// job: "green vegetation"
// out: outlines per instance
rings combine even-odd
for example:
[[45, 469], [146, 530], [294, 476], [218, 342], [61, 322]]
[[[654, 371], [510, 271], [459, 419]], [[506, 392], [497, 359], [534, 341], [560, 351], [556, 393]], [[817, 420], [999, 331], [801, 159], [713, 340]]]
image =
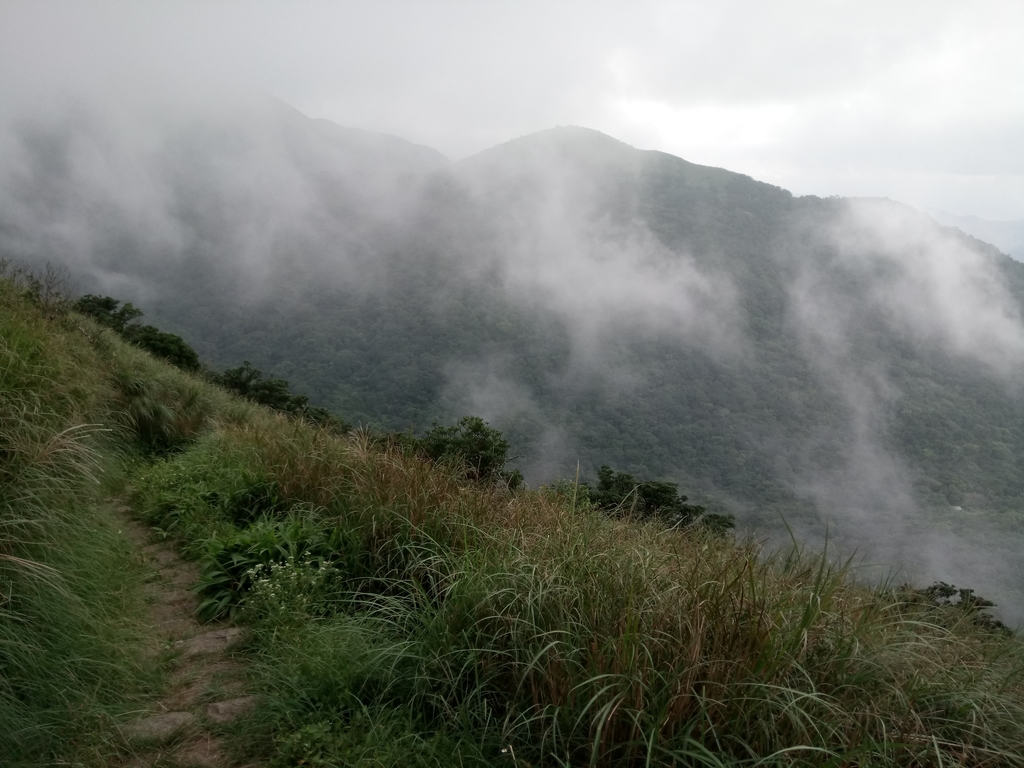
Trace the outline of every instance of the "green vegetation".
[[607, 465], [602, 465], [598, 471], [598, 484], [594, 490], [584, 486], [590, 500], [598, 507], [612, 514], [640, 520], [658, 518], [672, 526], [686, 526], [700, 523], [720, 532], [736, 527], [732, 515], [709, 514], [703, 506], [687, 504], [688, 496], [678, 494], [678, 484], [659, 481], [646, 481], [638, 482], [632, 474], [617, 472]]
[[[780, 510], [791, 517], [807, 500], [795, 491], [812, 479], [838, 487], [849, 458], [849, 436], [858, 425], [841, 389], [851, 374], [875, 370], [899, 396], [877, 404], [879, 448], [903, 463], [917, 504], [936, 515], [956, 505], [1001, 521], [1024, 512], [1024, 415], [1018, 394], [932, 339], [916, 337], [875, 307], [891, 276], [881, 267], [859, 269], [844, 261], [829, 234], [843, 221], [846, 201], [803, 197], [728, 171], [698, 166], [661, 153], [636, 151], [607, 137], [566, 129], [515, 141], [421, 181], [422, 216], [390, 222], [379, 231], [361, 223], [356, 205], [339, 208], [337, 227], [359, 232], [368, 263], [339, 263], [332, 248], [303, 240], [281, 251], [310, 254], [299, 272], [291, 260], [268, 264], [266, 282], [250, 287], [239, 282], [244, 269], [218, 250], [190, 260], [181, 271], [162, 271], [159, 287], [129, 252], [117, 262], [151, 289], [159, 323], [183, 332], [212, 363], [228, 367], [242, 357], [289, 380], [296, 391], [357, 424], [392, 430], [422, 430], [435, 421], [451, 424], [463, 411], [461, 380], [452, 369], [493, 373], [499, 384], [489, 418], [516, 446], [521, 468], [545, 467], [547, 480], [573, 473], [578, 459], [590, 479], [604, 461], [638, 477], [670, 477], [713, 513], [735, 513], [741, 522], [776, 528]], [[656, 240], [671, 274], [673, 254], [691, 254], [704, 274], [725, 276], [736, 291], [738, 325], [747, 343], [737, 355], [722, 354], [659, 327], [648, 331], [624, 321], [604, 328], [594, 349], [580, 348], [575, 332], [603, 319], [572, 311], [571, 291], [549, 300], [510, 291], [502, 275], [516, 274], [516, 237], [545, 248], [545, 219], [534, 210], [538, 199], [557, 198], [563, 183], [566, 197], [592, 202], [587, 219], [559, 222], [585, 231], [595, 222], [637, 219]], [[843, 332], [841, 374], [831, 380], [800, 333], [793, 290], [809, 274], [835, 310]], [[966, 241], [963, 246], [980, 251], [1017, 301], [1024, 299], [1024, 266]], [[566, 448], [548, 459], [545, 437], [554, 430]], [[529, 150], [547, 143], [555, 149], [539, 164]], [[223, 227], [223, 217], [206, 222], [198, 211], [196, 229]], [[501, 174], [502, 167], [532, 191], [527, 195]], [[529, 407], [501, 400], [512, 389]], [[586, 294], [590, 275], [578, 274], [580, 292]], [[630, 382], [625, 392], [613, 384], [623, 377]]]
[[97, 324], [26, 301], [21, 287], [0, 281], [0, 502], [2, 597], [0, 608], [0, 741], [11, 764], [111, 764], [114, 726], [153, 684], [134, 654], [132, 559], [101, 499], [128, 483], [133, 507], [200, 563], [204, 616], [233, 616], [253, 633], [246, 649], [262, 704], [233, 733], [238, 754], [277, 766], [840, 766], [1024, 766], [1024, 650], [1020, 638], [986, 622], [972, 594], [856, 585], [848, 568], [796, 550], [773, 556], [702, 526], [675, 527], [657, 516], [610, 516], [601, 505], [632, 492], [656, 507], [690, 508], [673, 485], [637, 482], [608, 468], [592, 499], [573, 482], [531, 492], [499, 482], [505, 439], [474, 419], [433, 431], [434, 443], [465, 447], [465, 464], [424, 458], [419, 447], [365, 432], [345, 434], [238, 399], [189, 372], [161, 363]]
[[131, 343], [180, 368], [190, 371], [198, 371], [200, 367], [199, 356], [180, 336], [160, 331], [155, 326], [132, 324], [144, 313], [129, 302], [120, 307], [120, 301], [111, 297], [88, 294], [78, 299], [74, 304], [75, 310], [114, 330]]
[[[367, 437], [344, 439], [265, 415], [205, 437], [185, 453], [153, 466], [138, 483], [137, 504], [203, 562], [208, 595], [258, 629], [259, 675], [269, 702], [250, 725], [245, 742], [283, 765], [451, 764], [453, 752], [467, 765], [501, 764], [505, 748], [529, 765], [725, 764], [834, 764], [855, 759], [874, 765], [938, 765], [960, 753], [979, 759], [995, 748], [1006, 766], [1024, 762], [1014, 751], [1021, 734], [1007, 708], [1022, 704], [1018, 641], [973, 624], [971, 612], [942, 611], [914, 592], [873, 592], [852, 586], [844, 570], [798, 554], [762, 559], [755, 548], [701, 532], [610, 519], [595, 509], [571, 505], [566, 494], [512, 493], [492, 484], [466, 486], [460, 477], [396, 447], [382, 449]], [[979, 707], [995, 732], [983, 740], [967, 713]], [[238, 521], [238, 499], [250, 498], [255, 519]]]
[[[187, 339], [219, 371], [246, 360], [317, 404], [361, 426], [421, 434], [434, 422], [451, 425], [465, 412], [480, 413], [516, 447], [516, 465], [534, 484], [580, 473], [592, 487], [603, 462], [629, 475], [677, 482], [695, 504], [776, 538], [786, 537], [782, 518], [799, 530], [821, 532], [827, 519], [836, 545], [885, 562], [892, 543], [897, 567], [923, 570], [935, 562], [917, 542], [929, 539], [992, 555], [987, 584], [1005, 605], [1024, 606], [1024, 415], [1017, 371], [992, 372], [973, 353], [996, 350], [1006, 334], [981, 332], [973, 344], [958, 330], [980, 316], [974, 278], [950, 286], [930, 267], [955, 263], [1010, 297], [1007, 316], [1024, 307], [1024, 266], [888, 201], [876, 201], [876, 217], [850, 224], [850, 201], [799, 196], [726, 170], [699, 166], [659, 152], [641, 152], [590, 130], [566, 128], [542, 132], [455, 163], [396, 139], [357, 133], [272, 108], [265, 120], [205, 124], [186, 139], [172, 129], [151, 155], [130, 157], [153, 171], [178, 234], [164, 250], [118, 204], [80, 209], [76, 177], [51, 158], [74, 147], [81, 126], [37, 127], [45, 141], [24, 143], [27, 166], [41, 170], [21, 186], [26, 211], [81, 211], [89, 237], [76, 266], [84, 290], [102, 291], [97, 274], [118, 274], [136, 305], [145, 295], [148, 320]], [[52, 240], [9, 216], [0, 249], [38, 263], [54, 257]], [[289, 167], [308, 194], [296, 198], [273, 184], [242, 190], [228, 179]], [[295, 222], [253, 242], [251, 206], [256, 200], [270, 221]], [[873, 236], [894, 220], [910, 224], [899, 247]], [[948, 580], [986, 578], [952, 572]]]
[[242, 365], [211, 376], [210, 381], [233, 393], [258, 404], [266, 406], [280, 412], [304, 418], [314, 423], [344, 432], [351, 427], [325, 408], [309, 405], [309, 397], [292, 393], [286, 380], [271, 377], [265, 378], [260, 370], [255, 368], [246, 360]]
[[[156, 680], [141, 657], [139, 621], [141, 600], [135, 586], [142, 572], [105, 499], [116, 490], [122, 460], [139, 453], [145, 440], [182, 432], [197, 418], [191, 405], [187, 383], [145, 354], [103, 336], [100, 330], [67, 314], [66, 302], [45, 288], [45, 281], [23, 274], [5, 275], [0, 263], [0, 756], [3, 765], [105, 764], [110, 752], [109, 735], [112, 724], [145, 696]], [[164, 431], [152, 419], [167, 417]]]
[[445, 427], [435, 423], [418, 444], [426, 456], [435, 461], [454, 460], [457, 466], [465, 468], [467, 476], [470, 480], [485, 481], [501, 480], [513, 490], [522, 483], [522, 475], [518, 470], [506, 471], [509, 444], [499, 431], [487, 425], [481, 417], [463, 417], [455, 426]]
[[145, 314], [128, 301], [122, 305], [120, 300], [107, 296], [98, 296], [91, 294], [86, 294], [75, 301], [73, 307], [77, 312], [90, 317], [100, 324], [111, 328], [122, 335], [130, 323]]

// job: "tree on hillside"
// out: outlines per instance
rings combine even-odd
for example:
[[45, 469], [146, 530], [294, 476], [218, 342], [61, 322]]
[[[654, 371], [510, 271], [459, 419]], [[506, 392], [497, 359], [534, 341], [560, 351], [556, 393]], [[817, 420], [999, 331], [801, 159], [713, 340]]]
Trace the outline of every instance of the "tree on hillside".
[[245, 359], [242, 365], [211, 376], [213, 382], [238, 395], [254, 402], [282, 412], [301, 417], [316, 424], [343, 432], [349, 430], [349, 425], [324, 408], [310, 405], [307, 396], [291, 393], [287, 380], [272, 377], [264, 378], [262, 371]]
[[137, 325], [132, 323], [142, 317], [144, 313], [129, 302], [123, 304], [118, 300], [111, 297], [88, 294], [79, 298], [74, 305], [75, 310], [94, 319], [102, 325], [109, 327], [131, 343], [172, 364], [185, 370], [195, 372], [201, 368], [198, 354], [178, 335], [161, 331], [152, 325]]
[[111, 328], [119, 333], [123, 333], [129, 323], [143, 316], [143, 312], [127, 302], [122, 305], [120, 301], [111, 297], [86, 294], [77, 300], [74, 305], [75, 310], [94, 319], [101, 324]]
[[424, 451], [432, 460], [455, 459], [463, 463], [471, 480], [492, 480], [500, 478], [512, 488], [518, 487], [522, 482], [522, 475], [518, 470], [506, 471], [505, 466], [508, 460], [509, 444], [500, 431], [489, 426], [482, 418], [475, 416], [465, 416], [454, 426], [441, 426], [435, 423], [420, 442]]
[[598, 482], [596, 490], [587, 488], [589, 498], [598, 507], [615, 516], [630, 517], [643, 520], [657, 518], [676, 526], [684, 526], [699, 523], [718, 531], [725, 531], [735, 526], [732, 515], [720, 515], [707, 512], [705, 507], [687, 503], [689, 497], [678, 494], [678, 484], [661, 481], [637, 481], [632, 474], [614, 471], [609, 465], [602, 465], [598, 471]]
[[970, 588], [958, 588], [954, 585], [939, 581], [924, 589], [916, 589], [906, 584], [902, 589], [916, 599], [925, 601], [936, 607], [947, 611], [954, 622], [966, 616], [972, 623], [985, 628], [1006, 633], [1012, 632], [1005, 624], [988, 613], [988, 609], [996, 607], [996, 603], [978, 595]]
[[128, 325], [122, 335], [130, 342], [171, 363], [176, 366], [185, 370], [194, 372], [200, 370], [201, 364], [197, 353], [178, 335], [161, 331], [151, 325]]
[[272, 377], [264, 378], [261, 370], [254, 366], [246, 359], [241, 366], [229, 369], [213, 376], [213, 381], [228, 390], [259, 404], [284, 412], [296, 412], [308, 406], [308, 397], [291, 393], [287, 380]]

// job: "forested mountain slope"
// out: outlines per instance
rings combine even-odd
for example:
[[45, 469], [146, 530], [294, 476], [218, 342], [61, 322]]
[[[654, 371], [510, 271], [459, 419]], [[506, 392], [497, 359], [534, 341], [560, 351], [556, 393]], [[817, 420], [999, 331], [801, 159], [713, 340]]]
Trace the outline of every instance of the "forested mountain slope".
[[[165, 123], [127, 139], [100, 122], [78, 119], [26, 128], [4, 170], [0, 236], [4, 253], [26, 261], [59, 260], [71, 266], [83, 289], [141, 302], [158, 325], [187, 337], [205, 359], [220, 367], [248, 359], [349, 420], [405, 430], [471, 412], [486, 417], [510, 437], [529, 481], [593, 472], [602, 461], [640, 475], [678, 480], [695, 501], [737, 513], [739, 523], [780, 528], [778, 513], [808, 531], [829, 518], [834, 535], [880, 561], [899, 560], [938, 579], [969, 571], [975, 584], [1019, 580], [1024, 418], [1019, 383], [1024, 358], [1024, 267], [990, 247], [893, 201], [802, 198], [745, 176], [630, 147], [598, 132], [564, 127], [517, 139], [455, 164], [415, 144], [313, 122], [279, 104], [251, 105], [189, 122]], [[983, 559], [994, 573], [976, 572]]]
[[[307, 411], [276, 411], [236, 397], [203, 377], [152, 357], [107, 323], [95, 301], [84, 316], [28, 273], [0, 270], [0, 758], [5, 766], [408, 766], [468, 768], [695, 765], [734, 768], [859, 765], [883, 767], [1024, 766], [1024, 648], [1019, 637], [987, 614], [988, 602], [963, 587], [860, 584], [851, 569], [798, 545], [773, 553], [709, 524], [679, 526], [662, 516], [634, 516], [622, 502], [618, 480], [592, 494], [574, 485], [512, 490], [496, 465], [458, 463], [431, 451], [440, 442], [459, 451], [457, 436], [443, 429], [417, 447], [394, 436], [313, 423]], [[645, 484], [652, 500], [675, 491], [661, 484]]]

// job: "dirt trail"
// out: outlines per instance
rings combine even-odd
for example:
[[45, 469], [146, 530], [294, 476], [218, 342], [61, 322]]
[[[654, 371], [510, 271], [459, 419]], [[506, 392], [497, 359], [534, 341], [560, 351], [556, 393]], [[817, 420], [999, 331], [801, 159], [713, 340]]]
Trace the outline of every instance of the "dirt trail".
[[133, 519], [130, 508], [121, 507], [116, 510], [122, 518], [125, 532], [154, 569], [154, 577], [145, 585], [153, 631], [153, 646], [149, 651], [155, 664], [170, 656], [170, 671], [165, 691], [146, 711], [119, 728], [129, 750], [124, 768], [172, 768], [227, 768], [236, 765], [224, 749], [219, 736], [225, 726], [252, 709], [257, 699], [246, 693], [244, 668], [230, 651], [244, 637], [241, 629], [224, 624], [200, 624], [194, 617], [197, 600], [191, 589], [198, 580], [198, 566], [182, 559], [169, 543], [155, 541], [152, 530]]

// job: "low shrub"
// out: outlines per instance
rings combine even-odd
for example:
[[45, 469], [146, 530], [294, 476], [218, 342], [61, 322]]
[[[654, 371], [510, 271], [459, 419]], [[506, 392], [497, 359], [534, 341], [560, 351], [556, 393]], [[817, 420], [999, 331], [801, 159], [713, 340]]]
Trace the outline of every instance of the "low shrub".
[[196, 590], [203, 599], [197, 610], [197, 615], [204, 620], [233, 616], [241, 609], [244, 599], [258, 578], [268, 576], [287, 563], [301, 563], [323, 568], [328, 566], [326, 542], [320, 529], [296, 511], [283, 520], [261, 519], [241, 530], [231, 530], [210, 536], [200, 560], [200, 575]]

